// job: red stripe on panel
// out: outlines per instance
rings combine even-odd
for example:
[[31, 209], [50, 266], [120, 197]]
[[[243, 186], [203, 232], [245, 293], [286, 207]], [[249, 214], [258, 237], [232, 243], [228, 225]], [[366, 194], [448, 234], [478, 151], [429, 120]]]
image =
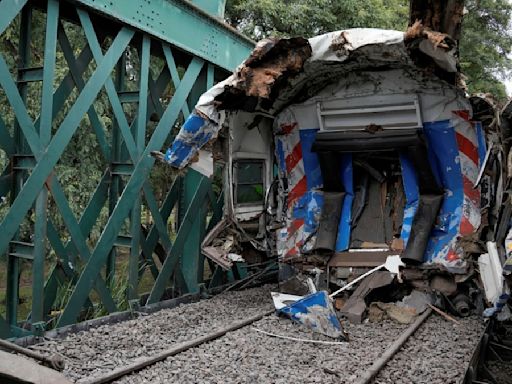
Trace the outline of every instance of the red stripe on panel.
[[292, 188], [288, 195], [288, 207], [291, 207], [294, 202], [304, 194], [307, 190], [307, 183], [306, 178], [304, 175], [301, 180]]
[[290, 154], [287, 155], [285, 160], [286, 162], [286, 168], [288, 173], [290, 173], [297, 164], [298, 162], [302, 160], [302, 147], [300, 141], [293, 149]]
[[468, 139], [461, 134], [460, 133], [456, 133], [456, 137], [459, 149], [462, 152], [478, 166], [479, 161], [478, 150], [476, 146]]

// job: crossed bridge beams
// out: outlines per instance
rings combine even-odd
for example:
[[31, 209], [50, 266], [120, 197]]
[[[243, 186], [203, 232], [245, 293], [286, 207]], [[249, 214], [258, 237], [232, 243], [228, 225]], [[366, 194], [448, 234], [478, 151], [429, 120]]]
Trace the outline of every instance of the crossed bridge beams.
[[[7, 287], [4, 317], [0, 316], [0, 337], [18, 337], [44, 331], [49, 321], [49, 313], [57, 299], [59, 287], [69, 283], [72, 292], [54, 320], [57, 327], [75, 323], [84, 310], [92, 306], [94, 296], [110, 314], [119, 310], [108, 281], [115, 269], [115, 248], [121, 246], [129, 247], [126, 300], [139, 303], [140, 297], [137, 287], [147, 267], [155, 281], [143, 304], [151, 304], [161, 300], [170, 284], [177, 292], [197, 292], [204, 281], [204, 261], [199, 246], [202, 237], [222, 216], [222, 197], [214, 193], [210, 180], [193, 171], [176, 178], [160, 204], [148, 179], [154, 160], [149, 152], [161, 149], [179, 118], [186, 118], [198, 97], [242, 61], [252, 49], [252, 43], [185, 1], [134, 0], [129, 2], [94, 0], [70, 1], [0, 0], [0, 37], [18, 16], [20, 29], [17, 75], [13, 78], [4, 52], [0, 52], [0, 86], [15, 116], [11, 128], [0, 115], [0, 146], [9, 160], [0, 177], [0, 196], [8, 196], [10, 204], [0, 223], [0, 254], [7, 255]], [[73, 213], [55, 168], [86, 115], [94, 133], [101, 155], [108, 165], [79, 218]], [[19, 296], [21, 259], [32, 263], [32, 311], [22, 328], [17, 315]], [[31, 67], [31, 26], [34, 8], [46, 13], [43, 67]], [[139, 61], [137, 71], [138, 91], [126, 90], [126, 55], [129, 47], [137, 50]], [[40, 115], [33, 120], [27, 97], [28, 84], [37, 82], [41, 85]], [[63, 21], [75, 23], [83, 32], [85, 44], [76, 55]], [[106, 125], [97, 113], [95, 102], [104, 90], [113, 115], [112, 124]], [[21, 241], [18, 228], [32, 211], [35, 217], [31, 242]], [[55, 204], [69, 236], [67, 241], [47, 213], [50, 199]], [[110, 214], [97, 241], [91, 245], [90, 235], [106, 205]], [[58, 63], [57, 46], [62, 51], [67, 72], [58, 86], [54, 87]], [[48, 244], [58, 259], [45, 279]], [[152, 225], [147, 228], [141, 226], [142, 202], [152, 215]], [[177, 231], [170, 236], [167, 221], [177, 206]], [[123, 108], [128, 102], [135, 106], [130, 123]], [[164, 65], [155, 76], [151, 63], [158, 57]], [[130, 236], [120, 235], [128, 218]], [[158, 122], [152, 133], [146, 128], [155, 117]], [[174, 91], [170, 100], [165, 102], [170, 85]], [[153, 256], [160, 249], [158, 263]], [[96, 65], [89, 77], [91, 62]], [[72, 93], [78, 94], [69, 106]]]

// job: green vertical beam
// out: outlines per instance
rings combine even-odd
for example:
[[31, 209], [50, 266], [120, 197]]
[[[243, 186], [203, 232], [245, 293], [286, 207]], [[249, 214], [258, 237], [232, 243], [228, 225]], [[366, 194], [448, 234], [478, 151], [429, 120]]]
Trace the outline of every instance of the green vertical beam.
[[[115, 113], [114, 115], [111, 138], [111, 148], [112, 146], [111, 156], [108, 160], [110, 164], [110, 169], [113, 169], [114, 165], [121, 162], [122, 140], [119, 130], [120, 124], [121, 124]], [[111, 215], [119, 197], [121, 188], [121, 176], [117, 174], [111, 174], [110, 185], [108, 197], [109, 197], [108, 201], [109, 215]], [[123, 54], [116, 67], [115, 89], [117, 92], [121, 92], [125, 91], [126, 65], [126, 54]], [[113, 246], [108, 255], [106, 268], [107, 282], [112, 280], [115, 269], [115, 262], [117, 251]], [[95, 53], [98, 49], [98, 48], [90, 44]], [[99, 60], [99, 56], [94, 56], [95, 60]]]
[[[187, 288], [187, 292], [194, 293], [199, 291], [198, 271], [200, 267], [201, 253], [201, 249], [202, 236], [204, 232], [205, 222], [205, 215], [204, 204], [200, 204], [194, 216], [190, 231], [184, 245], [181, 260], [181, 269]], [[181, 212], [184, 212], [186, 208], [192, 204], [194, 198], [198, 198], [195, 193], [200, 182], [205, 177], [193, 169], [189, 169], [184, 179], [183, 186], [183, 193], [181, 202], [182, 206]]]
[[139, 92], [138, 115], [138, 122], [136, 138], [137, 150], [139, 156], [141, 155], [144, 149], [145, 145], [146, 120], [148, 105], [148, 85], [149, 77], [150, 59], [151, 41], [148, 35], [144, 34], [142, 41], [142, 52], [140, 60], [140, 79]]
[[44, 65], [43, 70], [43, 82], [40, 123], [39, 126], [41, 144], [45, 147], [49, 144], [51, 137], [53, 102], [54, 87], [53, 87], [56, 62], [57, 31], [59, 22], [59, 2], [56, 0], [48, 0], [46, 33], [45, 38]]
[[208, 90], [213, 87], [214, 83], [214, 67], [212, 64], [208, 64], [207, 69], [207, 75], [206, 86], [206, 90]]
[[[139, 94], [137, 123], [135, 133], [135, 141], [137, 153], [137, 160], [141, 156], [145, 146], [146, 121], [148, 105], [148, 88], [150, 59], [151, 39], [144, 33], [142, 40], [142, 46], [140, 58], [140, 73]], [[130, 251], [128, 285], [128, 299], [133, 300], [137, 298], [138, 276], [139, 259], [141, 240], [141, 199], [140, 195], [135, 199], [131, 215], [131, 234], [132, 238]]]
[[[197, 211], [190, 233], [185, 243], [181, 260], [181, 269], [188, 292], [199, 292], [199, 271], [202, 258], [201, 247], [205, 224], [205, 214], [201, 204], [201, 209]], [[180, 212], [184, 213], [186, 208], [191, 204], [193, 199], [199, 182], [203, 176], [196, 171], [189, 169], [184, 180], [182, 198], [180, 201]], [[201, 73], [192, 90], [189, 96], [188, 101], [189, 108], [193, 110], [195, 105], [207, 86], [207, 76], [208, 70], [206, 66]]]
[[[59, 4], [57, 0], [48, 0], [44, 58], [43, 79], [41, 109], [41, 115], [39, 125], [39, 131], [41, 146], [46, 147], [51, 139], [53, 100], [53, 94], [54, 90], [53, 86], [56, 58], [56, 53], [57, 31], [59, 15]], [[34, 257], [32, 265], [32, 307], [31, 318], [32, 326], [36, 326], [36, 330], [40, 331], [43, 327], [45, 315], [44, 310], [44, 269], [46, 253], [47, 223], [47, 202], [48, 194], [46, 188], [43, 188], [40, 193], [36, 201], [36, 206], [34, 232]]]
[[[17, 257], [8, 255], [7, 258], [7, 275], [6, 298], [6, 320], [11, 325], [17, 324], [17, 312], [19, 297], [19, 285], [20, 261]], [[21, 12], [20, 28], [18, 68], [27, 68], [30, 64], [30, 44], [32, 11], [30, 7], [25, 7]], [[28, 88], [26, 83], [19, 84], [17, 89], [12, 80], [10, 73], [7, 68], [4, 74], [11, 82], [13, 92], [18, 92], [19, 102], [16, 106], [13, 105], [14, 110], [25, 108], [25, 103]], [[16, 154], [23, 154], [27, 153], [26, 142], [21, 130], [21, 123], [17, 115], [14, 126], [14, 137], [16, 148]], [[25, 171], [16, 170], [14, 176], [10, 196], [12, 205], [23, 187], [25, 180]], [[9, 238], [4, 247], [0, 252], [1, 253], [10, 248], [9, 241], [14, 237], [18, 237], [17, 233], [19, 228], [19, 223], [13, 230], [12, 234]], [[5, 6], [10, 5], [15, 8], [11, 1], [0, 3]], [[2, 81], [2, 76], [0, 73], [0, 86]], [[23, 218], [24, 217], [20, 217], [20, 225]], [[2, 32], [4, 28], [0, 28]], [[0, 58], [3, 59], [1, 53]], [[9, 11], [6, 11], [7, 16]]]

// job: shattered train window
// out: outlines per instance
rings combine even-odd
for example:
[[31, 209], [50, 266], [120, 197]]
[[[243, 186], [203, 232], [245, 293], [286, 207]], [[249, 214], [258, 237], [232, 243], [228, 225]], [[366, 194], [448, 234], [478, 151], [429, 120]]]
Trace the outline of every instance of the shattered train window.
[[239, 160], [234, 163], [236, 183], [235, 190], [236, 188], [236, 204], [246, 204], [263, 203], [264, 199], [264, 184], [263, 180], [264, 162], [263, 160]]

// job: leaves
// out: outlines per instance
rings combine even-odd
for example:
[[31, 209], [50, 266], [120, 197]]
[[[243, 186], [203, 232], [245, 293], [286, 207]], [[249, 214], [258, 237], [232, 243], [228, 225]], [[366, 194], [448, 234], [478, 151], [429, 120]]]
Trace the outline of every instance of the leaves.
[[400, 0], [369, 0], [364, 2], [352, 0], [343, 1], [335, 0], [233, 0], [227, 2], [227, 21], [247, 35], [257, 40], [267, 37], [278, 36], [299, 36], [310, 37], [326, 32], [355, 27], [367, 27], [405, 29], [408, 18], [408, 2]]
[[490, 92], [499, 100], [506, 100], [505, 86], [500, 82], [511, 72], [512, 63], [508, 56], [512, 48], [512, 35], [510, 31], [510, 24], [512, 12], [512, 6], [507, 0], [466, 0], [467, 13], [463, 21], [462, 38], [460, 44], [461, 68], [468, 78], [467, 83], [470, 93], [481, 92]]

